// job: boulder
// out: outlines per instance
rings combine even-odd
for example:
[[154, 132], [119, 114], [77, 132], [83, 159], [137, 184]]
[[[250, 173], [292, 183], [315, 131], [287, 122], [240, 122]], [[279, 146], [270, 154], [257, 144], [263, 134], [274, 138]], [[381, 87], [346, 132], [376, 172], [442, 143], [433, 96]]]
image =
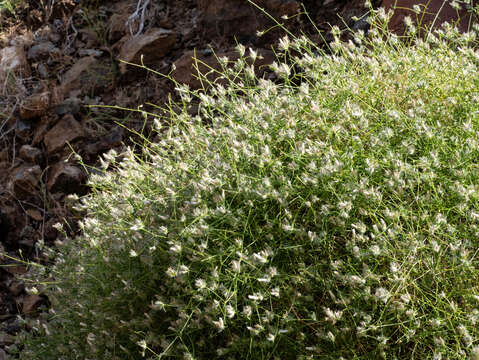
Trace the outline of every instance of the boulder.
[[49, 131], [45, 135], [43, 141], [49, 154], [54, 153], [60, 150], [65, 146], [67, 142], [71, 142], [80, 138], [84, 136], [84, 132], [83, 128], [79, 122], [77, 122], [73, 116], [69, 114], [67, 114]]
[[66, 98], [73, 91], [78, 91], [82, 94], [91, 96], [99, 90], [113, 85], [115, 76], [113, 64], [108, 60], [101, 61], [93, 56], [86, 56], [77, 61], [63, 76], [59, 90]]
[[[198, 0], [197, 3], [200, 14], [199, 26], [203, 31], [203, 38], [207, 39], [219, 36], [233, 40], [237, 39], [241, 44], [256, 39], [256, 32], [267, 28], [274, 24], [258, 8], [243, 0]], [[278, 19], [283, 16], [292, 16], [299, 13], [301, 10], [300, 2], [293, 0], [258, 0], [254, 2], [269, 14]]]
[[[430, 26], [432, 23], [434, 27], [438, 27], [446, 21], [452, 24], [457, 22], [459, 31], [463, 32], [468, 31], [469, 27], [474, 21], [478, 22], [478, 16], [468, 11], [465, 4], [460, 3], [461, 9], [458, 11], [451, 6], [449, 1], [437, 0], [383, 0], [382, 5], [386, 10], [394, 10], [394, 14], [389, 23], [389, 28], [394, 32], [400, 35], [404, 34], [406, 27], [403, 19], [408, 15], [417, 25], [420, 20], [420, 27]], [[413, 10], [413, 5], [418, 5], [421, 10], [421, 14], [416, 14]]]
[[[177, 39], [177, 35], [175, 32], [161, 28], [153, 28], [148, 30], [145, 34], [134, 37], [132, 37], [123, 44], [120, 51], [119, 59], [125, 61], [137, 64], [141, 63], [142, 56], [144, 65], [150, 65], [161, 59], [173, 49]], [[120, 70], [122, 74], [126, 73], [126, 63], [120, 63]]]
[[86, 179], [86, 175], [84, 171], [80, 168], [71, 164], [61, 161], [53, 166], [51, 170], [48, 178], [47, 189], [52, 193], [56, 193], [61, 192], [65, 194], [79, 193], [83, 193], [83, 186], [82, 186]]

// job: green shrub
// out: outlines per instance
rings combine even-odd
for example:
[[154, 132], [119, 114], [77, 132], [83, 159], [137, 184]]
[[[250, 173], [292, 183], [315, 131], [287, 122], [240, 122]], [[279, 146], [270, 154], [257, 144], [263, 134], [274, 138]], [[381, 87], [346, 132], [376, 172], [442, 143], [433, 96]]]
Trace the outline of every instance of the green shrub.
[[[48, 294], [53, 305], [47, 322], [36, 326], [37, 336], [27, 336], [22, 359], [135, 359], [183, 358], [188, 359], [377, 359], [462, 359], [478, 355], [479, 317], [479, 206], [479, 53], [473, 46], [477, 32], [461, 35], [448, 26], [409, 47], [378, 24], [367, 35], [357, 33], [353, 41], [332, 43], [330, 53], [321, 52], [308, 39], [282, 40], [280, 58], [289, 61], [272, 65], [281, 81], [258, 80], [244, 58], [257, 56], [239, 46], [242, 57], [233, 68], [224, 68], [223, 85], [213, 84], [209, 91], [193, 92], [178, 86], [183, 102], [182, 110], [155, 121], [159, 142], [147, 143], [140, 154], [130, 149], [121, 154], [110, 153], [104, 156], [104, 168], [114, 169], [91, 177], [92, 194], [82, 199], [80, 207], [89, 213], [81, 223], [83, 235], [68, 242], [51, 270], [57, 282]], [[198, 117], [187, 115], [188, 103], [197, 96], [201, 101]]]

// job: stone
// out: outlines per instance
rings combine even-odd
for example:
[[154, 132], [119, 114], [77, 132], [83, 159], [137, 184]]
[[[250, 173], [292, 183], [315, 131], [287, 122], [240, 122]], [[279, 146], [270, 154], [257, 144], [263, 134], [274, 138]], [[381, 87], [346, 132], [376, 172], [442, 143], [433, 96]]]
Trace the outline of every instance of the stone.
[[[242, 43], [256, 40], [256, 31], [263, 30], [275, 24], [257, 8], [246, 1], [238, 0], [198, 0], [199, 20], [199, 26], [202, 30], [204, 39], [219, 37], [228, 38], [232, 40], [236, 39]], [[300, 2], [292, 0], [256, 0], [255, 3], [277, 19], [284, 15], [291, 16], [298, 14], [301, 10]]]
[[[383, 0], [382, 5], [386, 10], [394, 10], [394, 13], [388, 25], [391, 30], [399, 35], [404, 34], [406, 27], [404, 23], [404, 18], [409, 15], [414, 23], [417, 19], [422, 19], [421, 27], [430, 26], [432, 23], [436, 28], [445, 22], [453, 23], [458, 22], [458, 29], [462, 32], [468, 31], [469, 25], [475, 21], [478, 22], [478, 16], [468, 11], [466, 5], [460, 3], [462, 9], [458, 11], [450, 6], [450, 1], [436, 0]], [[423, 14], [415, 14], [413, 10], [413, 5], [419, 5]]]
[[50, 105], [50, 101], [51, 93], [47, 91], [35, 94], [34, 94], [24, 100], [20, 107], [20, 117], [24, 120], [35, 118], [45, 115], [48, 110]]
[[41, 160], [42, 154], [41, 150], [37, 148], [27, 144], [22, 146], [19, 151], [19, 155], [21, 159], [27, 162], [34, 164], [38, 164]]
[[2, 82], [6, 79], [9, 74], [22, 77], [28, 77], [32, 74], [26, 58], [25, 52], [23, 46], [17, 45], [19, 46], [14, 46], [6, 47], [0, 50], [0, 79]]
[[28, 272], [27, 267], [22, 265], [18, 265], [14, 263], [10, 264], [1, 266], [4, 270], [13, 275], [22, 275]]
[[25, 211], [27, 215], [36, 221], [40, 222], [41, 220], [42, 222], [43, 218], [42, 214], [39, 210], [35, 209], [28, 209]]
[[5, 332], [1, 331], [0, 334], [0, 346], [10, 345], [14, 343], [15, 339], [13, 336]]
[[83, 137], [84, 135], [84, 131], [80, 123], [76, 121], [73, 115], [67, 114], [49, 131], [45, 135], [43, 141], [49, 154], [54, 153], [62, 149], [67, 143], [67, 142], [71, 142]]
[[8, 357], [6, 353], [3, 349], [0, 349], [0, 360], [8, 360]]
[[[198, 72], [204, 74], [212, 70], [210, 69], [221, 70], [221, 66], [216, 58], [227, 57], [231, 64], [240, 57], [236, 50], [216, 54], [216, 56], [212, 54], [206, 55], [196, 54], [192, 51], [187, 52], [174, 63], [175, 69], [172, 73], [173, 78], [180, 83], [186, 84], [193, 89], [197, 89], [201, 87], [201, 83], [198, 79]], [[254, 63], [255, 69], [258, 76], [262, 76], [268, 65], [272, 63], [275, 59], [274, 53], [270, 50], [262, 49], [257, 49], [258, 57]], [[219, 76], [217, 72], [212, 72], [207, 77], [209, 81], [213, 81]], [[195, 56], [198, 60], [198, 70], [195, 69]], [[251, 64], [252, 60], [248, 58], [246, 63]]]
[[23, 313], [26, 314], [30, 314], [34, 312], [35, 312], [36, 308], [40, 305], [43, 300], [43, 298], [37, 295], [31, 294], [27, 294], [23, 299], [22, 304], [23, 302]]
[[[142, 56], [144, 65], [151, 65], [156, 61], [161, 59], [170, 52], [176, 43], [177, 35], [175, 32], [160, 28], [152, 28], [143, 34], [136, 37], [132, 37], [122, 45], [120, 52], [119, 59], [125, 61], [137, 64], [141, 63]], [[126, 63], [120, 63], [120, 70], [122, 74], [126, 73]]]
[[10, 182], [9, 186], [10, 190], [18, 199], [22, 200], [34, 195], [38, 190], [38, 185], [42, 175], [42, 169], [37, 165], [21, 165], [13, 171]]
[[75, 115], [79, 113], [81, 108], [81, 101], [77, 98], [70, 98], [66, 99], [61, 103], [55, 106], [55, 110], [56, 114], [62, 116], [68, 114], [70, 114]]
[[13, 280], [9, 286], [8, 288], [9, 288], [10, 293], [14, 296], [18, 296], [22, 293], [25, 288], [24, 283], [20, 281], [16, 280]]
[[42, 59], [47, 58], [53, 54], [59, 54], [60, 50], [51, 42], [47, 41], [32, 46], [28, 51], [27, 56], [29, 60], [37, 61], [38, 60]]
[[[129, 30], [127, 24], [128, 19], [134, 9], [132, 5], [134, 5], [131, 0], [127, 0], [125, 1], [121, 1], [114, 5], [114, 12], [108, 21], [107, 27], [108, 31], [108, 36], [111, 43], [115, 42], [119, 40], [126, 35]], [[135, 32], [138, 29], [134, 29]]]
[[86, 180], [86, 174], [82, 169], [78, 167], [62, 161], [53, 166], [48, 177], [47, 188], [50, 193], [56, 193], [60, 192], [66, 194], [71, 194], [76, 193], [80, 194], [84, 192], [83, 184]]
[[66, 98], [73, 92], [77, 91], [79, 95], [86, 95], [90, 96], [99, 90], [113, 85], [115, 77], [114, 66], [109, 60], [103, 60], [101, 61], [93, 56], [86, 56], [77, 61], [63, 76], [59, 90]]

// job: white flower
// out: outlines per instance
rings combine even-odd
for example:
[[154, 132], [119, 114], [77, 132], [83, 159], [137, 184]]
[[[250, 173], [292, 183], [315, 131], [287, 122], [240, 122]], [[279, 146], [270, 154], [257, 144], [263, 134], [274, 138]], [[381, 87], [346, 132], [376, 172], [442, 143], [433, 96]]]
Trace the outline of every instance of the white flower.
[[271, 342], [274, 342], [275, 338], [275, 335], [270, 333], [267, 335], [267, 340]]
[[131, 249], [129, 253], [130, 255], [130, 257], [137, 257], [138, 255], [138, 254], [135, 250]]
[[230, 305], [227, 305], [226, 308], [226, 313], [227, 317], [231, 319], [232, 318], [234, 317], [236, 312], [235, 312], [234, 308]]
[[169, 267], [166, 272], [166, 274], [170, 277], [176, 277], [178, 273], [177, 273], [176, 269], [175, 269], [171, 267]]
[[248, 305], [243, 308], [243, 314], [249, 319], [252, 314], [252, 307]]
[[222, 318], [219, 318], [218, 321], [213, 321], [213, 323], [215, 326], [219, 331], [219, 332], [223, 331], [225, 327], [224, 322]]
[[241, 266], [240, 261], [234, 260], [232, 262], [232, 269], [234, 272], [239, 273], [241, 270]]
[[252, 295], [248, 295], [248, 298], [255, 301], [262, 301], [264, 299], [263, 295], [260, 294], [260, 293], [256, 293]]
[[375, 296], [380, 300], [385, 303], [387, 302], [390, 296], [390, 294], [388, 290], [384, 288], [381, 287], [376, 289]]
[[197, 288], [202, 289], [206, 288], [207, 285], [205, 280], [203, 279], [196, 279], [195, 281], [195, 285]]

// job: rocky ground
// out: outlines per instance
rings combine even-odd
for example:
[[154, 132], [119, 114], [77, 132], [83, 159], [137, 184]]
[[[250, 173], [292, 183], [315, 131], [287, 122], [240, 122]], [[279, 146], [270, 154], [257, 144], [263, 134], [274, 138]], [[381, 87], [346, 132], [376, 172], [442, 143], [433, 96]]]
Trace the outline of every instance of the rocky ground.
[[[237, 57], [234, 48], [237, 41], [258, 50], [263, 56], [260, 66], [272, 62], [274, 45], [283, 32], [276, 29], [259, 38], [256, 31], [270, 28], [274, 23], [270, 18], [245, 0], [126, 0], [118, 1], [84, 0], [33, 1], [21, 1], [15, 16], [5, 11], [0, 14], [0, 327], [0, 360], [5, 358], [14, 336], [20, 327], [18, 317], [34, 317], [41, 305], [47, 305], [48, 300], [40, 295], [26, 292], [23, 278], [29, 270], [27, 265], [14, 259], [45, 261], [41, 244], [53, 245], [62, 239], [54, 224], [61, 223], [71, 236], [77, 232], [77, 219], [66, 204], [66, 196], [74, 193], [82, 195], [89, 191], [85, 184], [89, 170], [79, 165], [73, 152], [80, 155], [85, 163], [94, 166], [102, 153], [135, 141], [135, 137], [125, 127], [147, 134], [148, 126], [144, 126], [144, 118], [135, 112], [94, 106], [105, 105], [135, 109], [141, 104], [145, 104], [144, 110], [156, 111], [150, 104], [163, 104], [174, 87], [170, 81], [119, 61], [138, 63], [142, 54], [144, 64], [161, 73], [169, 73], [174, 65], [173, 78], [196, 89], [202, 84], [194, 76], [192, 54], [214, 68], [217, 64], [212, 49], [220, 56]], [[332, 0], [306, 0], [301, 3], [294, 0], [256, 0], [258, 5], [296, 34], [303, 32], [322, 42], [314, 27], [324, 31], [323, 38], [329, 39], [328, 31], [331, 25], [356, 29], [367, 25], [364, 19], [368, 12], [362, 1]], [[315, 26], [302, 13], [307, 10]], [[374, 7], [381, 5], [381, 1], [374, 1]]]

